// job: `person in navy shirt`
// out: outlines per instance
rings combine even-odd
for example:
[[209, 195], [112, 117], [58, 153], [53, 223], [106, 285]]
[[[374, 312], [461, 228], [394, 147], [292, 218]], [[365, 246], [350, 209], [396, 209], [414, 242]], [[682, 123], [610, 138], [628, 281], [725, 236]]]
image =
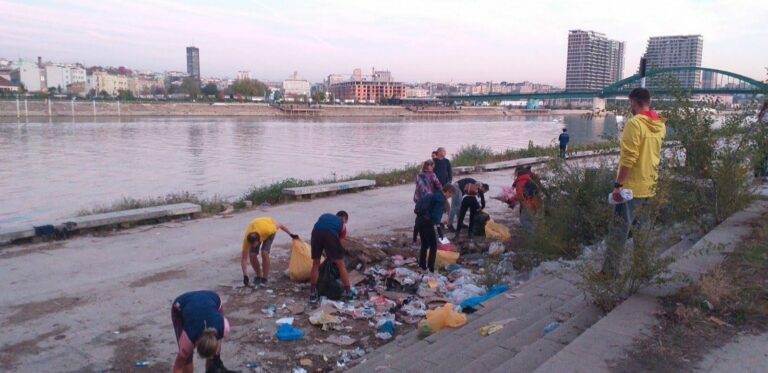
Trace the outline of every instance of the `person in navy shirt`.
[[569, 135], [566, 128], [562, 128], [562, 132], [559, 136], [558, 140], [559, 142], [560, 156], [562, 159], [566, 159], [567, 156], [566, 151], [567, 153], [567, 148], [570, 138], [569, 140]]
[[319, 276], [319, 269], [321, 262], [321, 258], [324, 252], [327, 259], [331, 261], [337, 266], [344, 288], [342, 298], [346, 300], [352, 299], [352, 295], [348, 272], [347, 272], [344, 261], [344, 249], [341, 240], [346, 237], [346, 224], [349, 217], [347, 212], [343, 211], [339, 211], [335, 215], [328, 213], [321, 215], [313, 228], [311, 235], [311, 256], [313, 261], [310, 279], [311, 286], [310, 293], [310, 303], [316, 303], [319, 299], [317, 287]]
[[215, 362], [223, 366], [219, 357], [222, 341], [229, 333], [229, 323], [224, 316], [220, 297], [214, 291], [193, 291], [182, 294], [174, 300], [171, 311], [172, 321], [179, 349], [173, 367], [173, 373], [194, 372], [193, 361], [194, 350], [196, 349], [200, 357], [206, 360], [206, 369]]

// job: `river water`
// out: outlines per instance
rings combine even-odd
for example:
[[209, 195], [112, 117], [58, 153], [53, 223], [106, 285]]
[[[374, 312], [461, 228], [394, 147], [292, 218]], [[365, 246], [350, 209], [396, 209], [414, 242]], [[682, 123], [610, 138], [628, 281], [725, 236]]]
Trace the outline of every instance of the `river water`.
[[288, 178], [314, 179], [349, 176], [365, 170], [381, 171], [428, 159], [432, 150], [443, 145], [450, 155], [463, 145], [474, 144], [489, 146], [496, 151], [527, 147], [529, 140], [538, 145], [553, 144], [564, 124], [569, 130], [572, 143], [589, 143], [599, 141], [602, 134], [615, 132], [616, 125], [613, 117], [590, 119], [573, 116], [543, 116], [496, 119], [440, 119], [436, 120], [388, 119], [281, 120], [244, 118], [178, 118], [104, 119], [18, 123], [0, 122], [0, 227], [27, 224], [47, 224], [56, 219], [72, 216], [80, 210], [113, 203], [123, 197], [156, 197], [175, 192], [188, 191], [205, 196], [238, 197], [254, 185], [261, 185]]

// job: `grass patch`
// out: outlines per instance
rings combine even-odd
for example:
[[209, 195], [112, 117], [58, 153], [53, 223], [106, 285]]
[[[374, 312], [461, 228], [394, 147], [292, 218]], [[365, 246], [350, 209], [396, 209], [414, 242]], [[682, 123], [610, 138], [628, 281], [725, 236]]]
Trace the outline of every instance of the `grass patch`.
[[[224, 211], [230, 202], [236, 208], [241, 209], [245, 207], [245, 201], [251, 201], [255, 207], [264, 203], [277, 204], [288, 201], [287, 196], [283, 195], [282, 190], [286, 188], [299, 187], [361, 179], [370, 179], [375, 180], [377, 186], [390, 186], [408, 184], [413, 182], [420, 169], [419, 164], [407, 164], [402, 167], [383, 171], [364, 171], [352, 176], [338, 179], [334, 177], [315, 181], [291, 178], [266, 185], [252, 187], [237, 200], [228, 202], [217, 196], [210, 198], [201, 197], [190, 192], [171, 193], [163, 197], [151, 198], [134, 198], [124, 197], [120, 200], [109, 205], [80, 211], [77, 216], [150, 207], [168, 204], [187, 202], [201, 204], [204, 213], [214, 214]], [[452, 162], [453, 166], [464, 166], [538, 156], [557, 155], [557, 147], [542, 147], [530, 145], [527, 149], [514, 150], [510, 149], [503, 152], [495, 153], [489, 148], [476, 145], [470, 145], [461, 148], [453, 157]], [[616, 145], [610, 142], [596, 144], [574, 145], [572, 151], [613, 149]]]
[[124, 197], [118, 201], [108, 205], [98, 206], [94, 208], [80, 210], [76, 216], [81, 216], [143, 208], [172, 204], [189, 202], [201, 205], [203, 213], [207, 213], [211, 214], [220, 212], [225, 210], [227, 202], [217, 196], [210, 198], [202, 198], [190, 192], [180, 192], [164, 195], [166, 196], [151, 198], [134, 198]]
[[[454, 154], [451, 160], [453, 166], [474, 166], [487, 163], [506, 161], [517, 159], [534, 157], [549, 156], [555, 157], [559, 155], [559, 148], [556, 146], [536, 146], [530, 143], [528, 147], [524, 149], [508, 149], [502, 152], [494, 152], [490, 147], [474, 144], [461, 147], [458, 152]], [[569, 153], [584, 151], [602, 151], [613, 150], [618, 146], [616, 142], [609, 141], [590, 144], [579, 144], [569, 145]]]
[[699, 361], [707, 351], [727, 344], [739, 333], [763, 333], [768, 331], [768, 289], [765, 285], [768, 281], [768, 224], [762, 216], [753, 227], [752, 235], [727, 256], [721, 265], [705, 275], [698, 282], [691, 284], [674, 294], [660, 299], [664, 310], [659, 316], [659, 324], [652, 335], [635, 343], [635, 348], [624, 361], [619, 362], [618, 371], [671, 371], [692, 370], [692, 362]]

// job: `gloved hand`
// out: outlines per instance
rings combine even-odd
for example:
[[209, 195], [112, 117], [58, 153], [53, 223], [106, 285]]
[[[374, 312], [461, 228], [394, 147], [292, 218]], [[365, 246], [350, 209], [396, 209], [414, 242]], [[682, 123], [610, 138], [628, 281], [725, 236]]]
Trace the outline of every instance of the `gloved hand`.
[[297, 234], [291, 234], [290, 237], [295, 240], [299, 239], [299, 235]]
[[249, 286], [249, 277], [246, 275], [244, 275], [243, 278], [243, 283], [245, 287]]

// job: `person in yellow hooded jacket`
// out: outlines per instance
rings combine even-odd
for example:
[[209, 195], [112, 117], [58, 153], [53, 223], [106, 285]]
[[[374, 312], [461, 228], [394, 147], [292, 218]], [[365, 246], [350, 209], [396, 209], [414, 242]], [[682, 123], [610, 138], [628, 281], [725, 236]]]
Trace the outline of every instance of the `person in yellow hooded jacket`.
[[[249, 257], [251, 265], [256, 273], [256, 276], [253, 282], [253, 285], [266, 284], [270, 268], [270, 261], [269, 256], [270, 250], [278, 229], [282, 230], [294, 239], [299, 239], [298, 235], [294, 234], [284, 225], [277, 222], [273, 219], [269, 217], [261, 217], [252, 220], [247, 228], [243, 239], [241, 264], [244, 286], [249, 286], [249, 278], [247, 272], [247, 265]], [[259, 253], [261, 253], [261, 267], [259, 264]]]
[[[666, 133], [665, 119], [661, 117], [650, 108], [651, 100], [650, 92], [644, 88], [637, 88], [631, 91], [629, 98], [630, 105], [633, 116], [626, 124], [621, 135], [620, 148], [619, 169], [611, 198], [616, 203], [614, 209], [614, 218], [606, 241], [607, 251], [602, 270], [604, 274], [613, 277], [618, 276], [621, 258], [633, 224], [641, 223], [637, 218], [637, 210], [648, 205], [649, 199], [655, 196], [661, 155], [661, 149]], [[624, 202], [621, 192], [623, 188], [632, 190], [633, 199]]]

